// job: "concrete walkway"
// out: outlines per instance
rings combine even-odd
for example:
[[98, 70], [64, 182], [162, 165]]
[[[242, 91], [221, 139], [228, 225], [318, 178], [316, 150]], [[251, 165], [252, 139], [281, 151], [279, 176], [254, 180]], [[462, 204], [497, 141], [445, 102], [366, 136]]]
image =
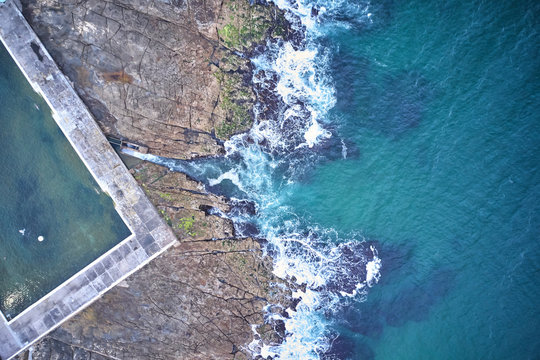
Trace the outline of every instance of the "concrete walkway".
[[118, 212], [133, 234], [12, 320], [8, 322], [0, 314], [0, 357], [5, 360], [14, 356], [82, 309], [116, 284], [141, 267], [174, 243], [176, 239], [170, 228], [166, 225], [105, 138], [92, 116], [26, 21], [12, 0], [8, 0], [4, 3], [0, 2], [0, 38], [35, 90], [42, 94], [52, 110], [55, 120], [102, 189], [111, 196]]

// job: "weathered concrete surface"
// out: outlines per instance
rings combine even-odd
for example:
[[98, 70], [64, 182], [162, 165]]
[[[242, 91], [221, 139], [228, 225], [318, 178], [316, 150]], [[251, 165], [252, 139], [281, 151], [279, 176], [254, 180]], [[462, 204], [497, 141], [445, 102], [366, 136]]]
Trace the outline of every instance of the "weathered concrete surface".
[[19, 339], [13, 331], [9, 326], [6, 319], [5, 319], [0, 312], [0, 338], [1, 342], [0, 351], [0, 358], [6, 358], [12, 354], [16, 353], [23, 347]]
[[[280, 36], [281, 14], [274, 7], [249, 6], [248, 0], [166, 1], [23, 0], [24, 14], [106, 133], [147, 145], [154, 154], [182, 158], [218, 154], [223, 147], [213, 136], [225, 138], [250, 126], [250, 108], [254, 98], [250, 83], [251, 75], [248, 59], [237, 56], [268, 36]], [[150, 199], [183, 242], [124, 281], [128, 288], [117, 287], [35, 345], [33, 359], [99, 359], [103, 357], [127, 359], [238, 359], [250, 357], [245, 345], [253, 339], [250, 323], [263, 324], [262, 308], [268, 298], [272, 303], [285, 296], [274, 283], [269, 259], [261, 260], [259, 244], [248, 239], [235, 240], [231, 221], [206, 213], [205, 209], [211, 206], [226, 211], [229, 206], [224, 199], [207, 193], [202, 186], [183, 175], [146, 162], [131, 171]], [[268, 343], [280, 340], [269, 324], [257, 328]]]
[[119, 214], [133, 234], [114, 248], [19, 315], [8, 323], [0, 320], [0, 334], [6, 334], [7, 327], [15, 341], [8, 340], [0, 342], [0, 357], [6, 358], [43, 336], [80, 310], [121, 280], [173, 244], [176, 239], [170, 228], [166, 225], [138, 185], [109, 144], [85, 106], [58, 68], [37, 37], [11, 0], [0, 4], [0, 38], [36, 91], [42, 94], [52, 110], [55, 120], [98, 183], [103, 191], [110, 195]]
[[[238, 239], [223, 237], [228, 233], [232, 233], [232, 224], [214, 215], [207, 215], [198, 208], [211, 200], [215, 206], [223, 208], [228, 205], [220, 198], [204, 198], [201, 194], [199, 198], [178, 198], [174, 203], [185, 212], [177, 216], [196, 218], [191, 232], [192, 236], [177, 228], [178, 234], [183, 234], [184, 240], [130, 277], [36, 345], [33, 355], [34, 360], [108, 358], [125, 359], [246, 359], [251, 357], [245, 347], [253, 338], [251, 324], [263, 324], [262, 307], [269, 303], [283, 302], [285, 294], [271, 272], [271, 259], [261, 260], [261, 251], [258, 243], [250, 239]], [[194, 189], [205, 194], [195, 181], [186, 178], [183, 174], [175, 173], [154, 164], [145, 163], [133, 170], [135, 176], [150, 197], [156, 200], [157, 209], [168, 209], [172, 200], [160, 196], [166, 184], [172, 184], [178, 193]], [[270, 325], [261, 327], [257, 330], [267, 342], [280, 341]], [[197, 240], [216, 236], [219, 240]], [[176, 224], [179, 218], [171, 216], [172, 223]], [[215, 225], [205, 227], [204, 222]]]
[[255, 98], [248, 83], [251, 78], [248, 60], [233, 53], [249, 48], [255, 41], [261, 41], [275, 23], [273, 19], [279, 14], [275, 9], [259, 5], [250, 6], [247, 0], [144, 1], [42, 0], [23, 0], [24, 14], [64, 73], [72, 80], [76, 89], [96, 118], [105, 133], [146, 145], [151, 153], [167, 157], [186, 158], [219, 154], [223, 147], [216, 137], [226, 138], [236, 132], [248, 129], [251, 125], [251, 106]]

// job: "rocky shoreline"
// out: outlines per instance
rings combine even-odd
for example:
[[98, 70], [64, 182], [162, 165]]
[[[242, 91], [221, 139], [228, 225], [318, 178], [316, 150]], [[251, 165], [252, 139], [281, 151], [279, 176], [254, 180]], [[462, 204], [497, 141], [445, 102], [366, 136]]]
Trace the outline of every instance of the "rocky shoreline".
[[[95, 117], [105, 134], [146, 146], [155, 155], [184, 159], [223, 154], [223, 142], [232, 135], [250, 129], [253, 119], [252, 109], [255, 102], [249, 56], [258, 44], [287, 35], [288, 27], [282, 13], [274, 6], [259, 4], [250, 5], [247, 0], [202, 1], [190, 2], [158, 0], [151, 3], [144, 1], [93, 1], [22, 0], [23, 13], [53, 57]], [[231, 209], [227, 199], [208, 193], [203, 186], [187, 176], [147, 162], [143, 162], [130, 169], [133, 175], [180, 240], [177, 245], [133, 275], [35, 345], [31, 356], [35, 359], [250, 359], [251, 354], [247, 346], [255, 336], [265, 343], [279, 343], [284, 331], [280, 324], [265, 324], [263, 309], [268, 304], [286, 304], [290, 299], [288, 291], [272, 273], [271, 258], [262, 258], [261, 244], [250, 238], [236, 238], [232, 222], [207, 210], [214, 207], [225, 213]]]

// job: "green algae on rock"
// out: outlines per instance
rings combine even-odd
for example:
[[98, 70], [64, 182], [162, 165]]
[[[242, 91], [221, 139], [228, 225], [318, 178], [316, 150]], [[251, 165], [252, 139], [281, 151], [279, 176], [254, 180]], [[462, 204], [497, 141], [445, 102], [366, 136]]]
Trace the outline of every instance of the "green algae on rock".
[[[252, 50], [258, 40], [263, 42], [266, 36], [280, 36], [284, 33], [279, 13], [274, 7], [258, 5], [251, 7], [247, 1], [214, 0], [185, 3], [158, 0], [152, 3], [115, 0], [109, 2], [48, 0], [22, 0], [24, 14], [55, 60], [70, 80], [106, 134], [146, 146], [152, 154], [182, 159], [216, 155], [223, 152], [223, 140], [252, 126], [251, 107], [254, 101], [250, 64], [242, 54]], [[280, 297], [286, 298], [273, 275], [271, 259], [261, 259], [260, 244], [251, 239], [235, 239], [232, 223], [227, 219], [206, 213], [204, 209], [214, 207], [226, 212], [230, 208], [225, 199], [206, 192], [200, 184], [183, 175], [149, 163], [142, 163], [132, 168], [132, 173], [163, 217], [181, 241], [179, 245], [143, 268], [37, 344], [33, 359], [66, 358], [115, 358], [146, 359], [153, 356], [165, 359], [187, 358], [194, 359], [222, 358], [247, 359], [249, 354], [245, 347], [253, 338], [251, 325], [264, 323], [262, 307]], [[228, 24], [240, 24], [230, 16], [253, 22], [249, 31], [242, 34], [241, 47], [235, 48], [220, 38], [219, 31]], [[269, 328], [264, 338], [274, 339]]]

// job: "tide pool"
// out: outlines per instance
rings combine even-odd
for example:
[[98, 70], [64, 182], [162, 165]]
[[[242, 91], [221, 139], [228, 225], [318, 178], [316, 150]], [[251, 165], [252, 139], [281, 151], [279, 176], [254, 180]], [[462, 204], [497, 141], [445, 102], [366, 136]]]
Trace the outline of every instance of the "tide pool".
[[0, 120], [2, 127], [0, 134], [0, 302], [0, 310], [7, 319], [11, 319], [128, 236], [130, 232], [116, 212], [110, 197], [102, 192], [97, 184], [56, 124], [45, 101], [35, 93], [6, 50], [2, 45], [0, 51]]

